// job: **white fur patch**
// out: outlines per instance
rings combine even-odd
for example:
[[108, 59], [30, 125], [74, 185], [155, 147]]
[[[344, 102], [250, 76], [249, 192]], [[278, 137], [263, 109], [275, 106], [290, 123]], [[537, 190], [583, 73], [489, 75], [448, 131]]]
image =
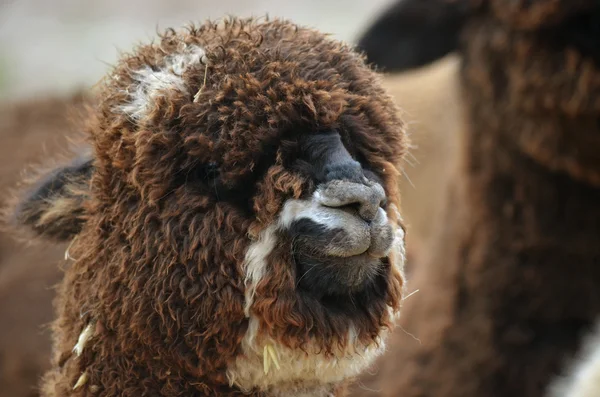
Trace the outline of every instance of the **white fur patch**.
[[264, 230], [260, 235], [257, 241], [250, 245], [246, 253], [244, 262], [245, 270], [245, 282], [246, 286], [245, 297], [245, 313], [246, 317], [250, 317], [250, 308], [253, 302], [257, 284], [264, 278], [266, 272], [267, 258], [277, 243], [276, 234], [277, 225], [271, 225]]
[[568, 375], [560, 378], [552, 384], [549, 390], [549, 397], [596, 397], [600, 396], [600, 320], [591, 335], [588, 336], [576, 360], [569, 371]]
[[291, 199], [286, 202], [280, 214], [279, 221], [280, 226], [284, 228], [289, 228], [293, 222], [302, 219], [309, 219], [330, 229], [340, 228], [345, 225], [345, 219], [320, 204], [318, 200], [319, 194], [315, 193], [313, 200], [297, 200]]
[[[404, 266], [406, 262], [405, 232], [402, 227], [398, 226], [395, 230], [394, 242], [393, 242], [391, 250], [396, 260], [391, 264], [399, 271], [400, 271], [404, 279]], [[392, 211], [397, 211], [396, 206], [390, 205]], [[398, 212], [398, 220], [401, 221], [400, 216]]]
[[[405, 234], [405, 232], [402, 227], [397, 227], [393, 244], [391, 249], [392, 253], [393, 260], [391, 264], [401, 275], [403, 280], [407, 280], [406, 279], [404, 268], [406, 261]], [[400, 310], [395, 310], [391, 307], [388, 307], [388, 313], [391, 319], [395, 322], [399, 321], [400, 315]], [[402, 287], [403, 292], [402, 295], [406, 297], [406, 287], [407, 285], [405, 281]]]
[[163, 96], [170, 91], [177, 91], [190, 94], [182, 77], [183, 73], [190, 68], [201, 65], [205, 56], [205, 52], [203, 48], [194, 45], [186, 46], [182, 53], [171, 55], [165, 58], [163, 67], [156, 71], [147, 66], [139, 70], [132, 72], [132, 76], [136, 83], [132, 88], [132, 92], [128, 92], [130, 98], [130, 102], [120, 105], [117, 110], [119, 113], [123, 113], [135, 120], [140, 120], [148, 115], [157, 98]]
[[84, 329], [81, 333], [78, 338], [77, 344], [74, 346], [73, 351], [77, 356], [81, 355], [87, 343], [91, 338], [93, 336], [94, 330], [94, 325], [96, 324], [90, 323], [84, 328]]
[[87, 372], [83, 372], [78, 379], [72, 389], [75, 390], [83, 386], [87, 383], [89, 379], [89, 375]]
[[[254, 388], [258, 388], [274, 396], [298, 397], [303, 396], [325, 397], [330, 395], [332, 386], [344, 380], [360, 374], [385, 350], [384, 340], [387, 335], [380, 335], [379, 340], [366, 346], [360, 345], [356, 340], [356, 333], [352, 328], [349, 332], [349, 340], [348, 347], [342, 351], [334, 351], [335, 357], [328, 358], [318, 352], [316, 348], [311, 352], [308, 345], [308, 354], [300, 350], [295, 350], [284, 347], [275, 340], [263, 337], [260, 342], [256, 338], [259, 326], [257, 317], [251, 316], [248, 330], [242, 342], [242, 350], [244, 355], [238, 357], [233, 365], [228, 369], [227, 373], [231, 386], [235, 385], [244, 391], [249, 391]], [[266, 345], [272, 347], [276, 353], [280, 369], [271, 369], [266, 375], [263, 369], [264, 354]]]

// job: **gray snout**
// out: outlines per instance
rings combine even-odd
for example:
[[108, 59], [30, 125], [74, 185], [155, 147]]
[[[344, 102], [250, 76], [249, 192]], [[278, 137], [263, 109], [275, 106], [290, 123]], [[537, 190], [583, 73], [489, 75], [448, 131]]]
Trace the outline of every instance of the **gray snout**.
[[376, 217], [379, 211], [386, 198], [384, 189], [377, 183], [365, 180], [365, 184], [341, 180], [334, 180], [319, 188], [317, 192], [317, 197], [321, 204], [327, 207], [339, 208], [356, 206], [359, 216], [364, 220], [371, 223]]
[[345, 180], [336, 180], [325, 183], [318, 188], [310, 202], [302, 201], [293, 201], [287, 204], [283, 217], [290, 226], [289, 231], [292, 237], [294, 257], [297, 268], [299, 285], [317, 294], [334, 294], [357, 290], [373, 280], [379, 273], [383, 265], [383, 258], [387, 257], [394, 243], [395, 229], [389, 221], [386, 213], [382, 206], [386, 197], [383, 188], [375, 182], [365, 181], [364, 184]]
[[307, 164], [318, 187], [310, 200], [291, 200], [286, 204], [281, 218], [291, 237], [293, 254], [298, 276], [298, 285], [318, 296], [347, 293], [360, 290], [371, 283], [382, 274], [386, 264], [385, 260], [394, 243], [395, 227], [391, 225], [383, 208], [386, 198], [385, 190], [377, 181], [377, 176], [366, 171], [360, 162], [353, 158], [343, 144], [340, 133], [333, 131], [326, 133], [312, 134], [301, 139], [300, 144], [302, 160]]
[[326, 183], [318, 189], [315, 195], [316, 201], [322, 206], [319, 212], [328, 213], [328, 218], [338, 218], [338, 227], [336, 235], [328, 243], [325, 251], [330, 255], [339, 256], [347, 256], [366, 253], [374, 257], [382, 257], [386, 256], [393, 242], [394, 234], [382, 205], [386, 199], [384, 189], [378, 183], [367, 181], [363, 184], [349, 181], [336, 180]]

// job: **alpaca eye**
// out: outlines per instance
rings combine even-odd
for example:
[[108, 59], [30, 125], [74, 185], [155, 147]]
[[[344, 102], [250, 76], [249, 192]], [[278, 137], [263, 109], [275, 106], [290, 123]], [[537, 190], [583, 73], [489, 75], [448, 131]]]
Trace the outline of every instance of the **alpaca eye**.
[[218, 177], [219, 175], [219, 171], [218, 164], [213, 162], [207, 164], [204, 168], [205, 176], [206, 174], [206, 179], [214, 179]]
[[216, 179], [219, 175], [219, 168], [218, 164], [214, 162], [211, 162], [207, 164], [199, 164], [194, 167], [186, 176], [186, 182], [189, 182], [192, 178], [200, 182], [204, 182]]

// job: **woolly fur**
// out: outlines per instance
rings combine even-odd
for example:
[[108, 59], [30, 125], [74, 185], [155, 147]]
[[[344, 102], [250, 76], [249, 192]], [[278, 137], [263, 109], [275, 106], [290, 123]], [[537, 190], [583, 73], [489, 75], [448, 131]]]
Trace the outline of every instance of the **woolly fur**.
[[[98, 105], [90, 110], [87, 128], [93, 150], [93, 168], [87, 196], [73, 206], [87, 215], [69, 250], [70, 262], [57, 297], [58, 318], [54, 324], [54, 368], [44, 377], [43, 396], [236, 396], [325, 396], [341, 394], [343, 383], [368, 366], [384, 347], [384, 339], [400, 307], [403, 286], [404, 230], [395, 208], [399, 206], [397, 167], [407, 146], [403, 125], [392, 102], [376, 75], [352, 49], [315, 31], [281, 21], [227, 19], [178, 32], [169, 29], [155, 44], [142, 46], [123, 58], [97, 90]], [[290, 242], [281, 220], [281, 209], [292, 200], [310, 201], [316, 188], [314, 181], [293, 167], [299, 137], [328, 130], [338, 131], [346, 148], [359, 163], [379, 177], [388, 199], [386, 219], [396, 230], [398, 243], [386, 259], [376, 287], [360, 293], [351, 311], [331, 311], [322, 303], [297, 289]], [[272, 361], [269, 372], [264, 370], [266, 352]]]

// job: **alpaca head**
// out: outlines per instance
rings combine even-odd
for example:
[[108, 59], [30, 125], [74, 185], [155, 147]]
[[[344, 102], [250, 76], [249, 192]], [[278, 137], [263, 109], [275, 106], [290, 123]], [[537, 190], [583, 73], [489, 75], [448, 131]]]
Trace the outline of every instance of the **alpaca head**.
[[118, 348], [123, 354], [166, 363], [172, 372], [194, 377], [209, 385], [228, 384], [243, 390], [289, 390], [339, 382], [363, 370], [383, 348], [383, 339], [401, 302], [404, 231], [398, 211], [397, 168], [407, 146], [403, 125], [391, 100], [379, 84], [378, 78], [350, 48], [314, 31], [282, 21], [230, 20], [180, 32], [168, 31], [154, 44], [142, 46], [121, 60], [102, 83], [87, 126], [93, 150], [71, 164], [44, 175], [25, 195], [14, 214], [15, 221], [50, 239], [73, 240], [68, 253], [73, 260], [63, 287], [60, 316], [78, 318], [78, 325], [59, 321], [74, 339], [85, 325], [95, 321], [124, 341], [101, 351], [100, 356]]

